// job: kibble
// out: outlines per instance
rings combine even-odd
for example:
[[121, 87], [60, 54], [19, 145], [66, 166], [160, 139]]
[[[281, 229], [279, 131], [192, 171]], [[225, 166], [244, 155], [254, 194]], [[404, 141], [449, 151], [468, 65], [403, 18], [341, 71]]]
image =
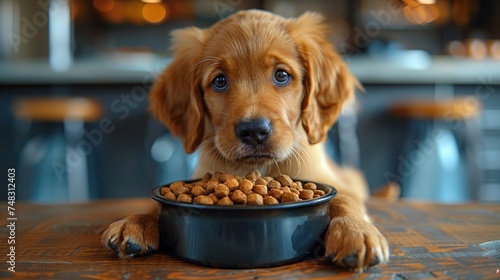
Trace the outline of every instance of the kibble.
[[231, 200], [236, 204], [245, 204], [247, 200], [247, 196], [241, 191], [240, 190], [236, 190], [232, 192], [230, 196]]
[[246, 179], [242, 179], [240, 185], [240, 189], [243, 193], [247, 195], [251, 193], [254, 185], [250, 180]]
[[272, 179], [273, 181], [273, 177], [267, 176], [266, 177], [262, 177], [262, 180], [263, 178], [266, 182], [267, 185]]
[[260, 174], [257, 172], [248, 172], [250, 173], [246, 174], [246, 178], [251, 181], [254, 182], [260, 177]]
[[313, 191], [308, 189], [305, 189], [301, 191], [300, 190], [299, 197], [300, 198], [304, 200], [306, 200], [313, 199], [314, 195], [314, 192]]
[[181, 194], [177, 197], [177, 201], [189, 203], [192, 202], [192, 197], [190, 195], [186, 194]]
[[219, 205], [232, 205], [234, 204], [232, 200], [228, 197], [223, 197], [225, 198], [220, 199], [218, 203], [216, 204]]
[[295, 181], [297, 182], [293, 182], [290, 186], [290, 188], [297, 189], [297, 190], [301, 190], [303, 189], [302, 184], [300, 181]]
[[257, 184], [253, 186], [252, 191], [254, 193], [260, 194], [260, 195], [264, 196], [268, 194], [268, 189], [266, 185], [257, 185]]
[[219, 184], [219, 185], [215, 187], [215, 195], [220, 198], [221, 198], [225, 197], [229, 195], [230, 191], [229, 187], [224, 184]]
[[184, 187], [185, 184], [182, 182], [175, 182], [171, 184], [170, 185], [170, 190], [173, 190], [175, 188]]
[[317, 190], [317, 188], [316, 184], [312, 183], [309, 182], [309, 183], [304, 184], [303, 188], [306, 189], [315, 191], [313, 190]]
[[224, 180], [224, 185], [225, 185], [230, 189], [228, 190], [233, 191], [237, 189], [238, 189], [239, 185], [239, 183], [236, 179], [232, 178], [233, 179], [229, 179], [225, 181]]
[[294, 193], [298, 195], [300, 194], [300, 191], [299, 190], [294, 188], [290, 188], [290, 192]]
[[227, 182], [227, 181], [235, 179], [233, 175], [229, 173], [222, 173], [219, 178], [220, 182]]
[[202, 179], [188, 183], [178, 181], [162, 188], [160, 194], [167, 199], [187, 203], [193, 203], [207, 205], [221, 205], [225, 206], [234, 205], [273, 205], [283, 203], [290, 203], [314, 199], [325, 195], [324, 191], [319, 189], [315, 183], [309, 182], [294, 181], [287, 175], [283, 174], [275, 178], [267, 176], [263, 177], [257, 172], [250, 172], [244, 177], [236, 176], [226, 172], [216, 172], [212, 173], [206, 173]]
[[166, 199], [175, 200], [176, 200], [176, 197], [174, 193], [172, 192], [168, 192], [164, 194], [164, 196]]
[[255, 181], [255, 185], [267, 185], [267, 181], [265, 179], [261, 178], [257, 178]]
[[208, 196], [212, 199], [213, 203], [214, 204], [218, 204], [218, 203], [220, 200], [218, 196], [214, 193], [210, 193]]
[[277, 199], [272, 196], [267, 196], [265, 197], [264, 197], [263, 201], [264, 205], [272, 205], [279, 204], [279, 201]]
[[176, 187], [171, 187], [172, 192], [177, 196], [181, 195], [182, 194], [187, 194], [191, 192], [189, 191], [188, 187], [182, 186], [174, 186]]
[[247, 196], [247, 204], [250, 205], [263, 205], [263, 199], [262, 195], [261, 195], [257, 193], [252, 193]]
[[325, 193], [323, 190], [315, 190], [314, 193], [316, 195], [322, 196], [326, 194]]
[[196, 203], [200, 204], [209, 205], [213, 205], [213, 200], [208, 196], [204, 195], [200, 195], [200, 196], [195, 197], [193, 201]]
[[282, 196], [281, 197], [281, 201], [282, 203], [291, 202], [295, 202], [299, 201], [299, 197], [296, 193], [288, 192], [283, 192]]
[[281, 184], [277, 181], [273, 179], [269, 181], [267, 185], [269, 189], [277, 189], [281, 188]]
[[206, 172], [202, 179], [202, 181], [208, 182], [206, 181], [208, 181], [212, 178], [212, 174], [210, 172]]
[[190, 193], [194, 196], [207, 195], [207, 193], [206, 188], [204, 188], [200, 185], [196, 185], [191, 189]]
[[171, 191], [170, 187], [163, 187], [161, 190], [161, 195], [164, 196], [168, 193], [171, 193]]
[[215, 186], [216, 188], [219, 184], [218, 180], [211, 180], [207, 182], [206, 189], [208, 193], [211, 193], [215, 191]]
[[269, 195], [273, 197], [278, 200], [281, 200], [281, 197], [283, 193], [283, 191], [278, 189], [272, 189], [269, 191]]
[[287, 175], [283, 175], [283, 174], [279, 176], [275, 179], [282, 185], [285, 186], [289, 186], [293, 184], [293, 180]]

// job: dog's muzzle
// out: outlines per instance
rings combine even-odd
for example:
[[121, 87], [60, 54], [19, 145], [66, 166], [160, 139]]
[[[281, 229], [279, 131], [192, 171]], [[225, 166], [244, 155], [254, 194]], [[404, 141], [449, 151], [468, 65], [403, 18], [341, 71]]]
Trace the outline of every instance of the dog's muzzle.
[[236, 124], [235, 129], [235, 133], [239, 140], [243, 143], [254, 148], [256, 148], [265, 144], [273, 133], [272, 125], [270, 120], [266, 118], [258, 118], [260, 119], [246, 120], [242, 121]]

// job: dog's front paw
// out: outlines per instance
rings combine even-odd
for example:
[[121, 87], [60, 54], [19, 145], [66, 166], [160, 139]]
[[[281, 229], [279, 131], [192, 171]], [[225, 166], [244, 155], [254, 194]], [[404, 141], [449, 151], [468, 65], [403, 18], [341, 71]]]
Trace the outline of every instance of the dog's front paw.
[[367, 269], [378, 264], [388, 263], [389, 257], [389, 248], [385, 238], [374, 225], [364, 220], [348, 217], [341, 217], [332, 219], [325, 237], [325, 256], [337, 265], [345, 267], [353, 271], [362, 272]]
[[121, 258], [129, 258], [143, 255], [151, 253], [157, 250], [159, 246], [159, 237], [158, 220], [156, 216], [149, 214], [142, 214], [140, 215], [134, 215], [113, 223], [106, 229], [102, 236], [102, 244], [112, 250]]

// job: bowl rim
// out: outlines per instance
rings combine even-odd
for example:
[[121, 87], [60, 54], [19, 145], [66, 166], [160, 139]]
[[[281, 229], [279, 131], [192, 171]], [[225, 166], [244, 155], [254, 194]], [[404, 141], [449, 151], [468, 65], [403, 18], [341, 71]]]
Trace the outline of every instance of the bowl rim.
[[158, 202], [164, 204], [177, 207], [204, 210], [239, 210], [264, 211], [308, 207], [313, 206], [327, 202], [334, 198], [336, 196], [337, 192], [336, 188], [328, 184], [320, 183], [314, 181], [297, 179], [293, 181], [299, 181], [303, 183], [307, 183], [310, 182], [329, 190], [329, 192], [322, 196], [314, 199], [299, 201], [300, 202], [281, 203], [273, 205], [208, 205], [175, 201], [164, 198], [161, 194], [161, 188], [168, 186], [172, 183], [181, 181], [185, 183], [193, 183], [202, 179], [191, 179], [189, 180], [178, 180], [155, 187], [151, 192], [151, 197]]

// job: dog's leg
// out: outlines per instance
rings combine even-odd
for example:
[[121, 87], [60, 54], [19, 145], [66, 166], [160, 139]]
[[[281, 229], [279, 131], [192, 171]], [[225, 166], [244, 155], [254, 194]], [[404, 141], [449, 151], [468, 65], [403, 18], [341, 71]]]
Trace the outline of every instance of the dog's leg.
[[330, 259], [333, 263], [350, 269], [354, 271], [361, 272], [368, 268], [378, 264], [387, 262], [389, 258], [389, 248], [386, 240], [376, 227], [369, 221], [364, 204], [361, 200], [347, 194], [340, 193], [331, 202], [330, 206], [331, 212], [331, 221], [325, 237], [325, 256]]
[[376, 190], [377, 191], [372, 194], [372, 197], [374, 197], [382, 199], [387, 201], [391, 201], [391, 202], [399, 200], [401, 192], [401, 188], [399, 184], [395, 182], [390, 182]]
[[102, 244], [112, 250], [121, 258], [129, 258], [148, 254], [157, 251], [159, 246], [159, 238], [158, 211], [157, 206], [155, 206], [146, 214], [140, 214], [129, 216], [123, 219], [113, 223], [105, 230], [102, 236]]

